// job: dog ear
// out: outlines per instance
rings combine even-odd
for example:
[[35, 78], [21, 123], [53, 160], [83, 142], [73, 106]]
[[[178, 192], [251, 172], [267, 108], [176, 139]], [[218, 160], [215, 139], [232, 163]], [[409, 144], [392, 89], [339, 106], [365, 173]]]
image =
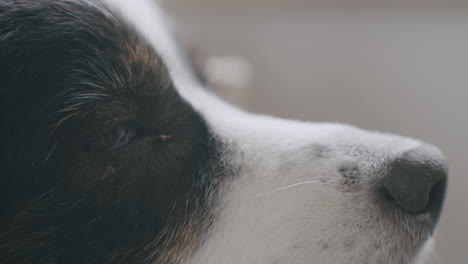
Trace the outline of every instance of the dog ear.
[[[33, 3], [29, 1], [1, 1], [0, 6], [0, 64], [2, 83], [15, 82], [23, 83], [29, 81], [34, 83], [32, 90], [39, 83], [44, 83], [44, 79], [51, 78], [66, 63], [70, 63], [76, 54], [90, 46], [100, 38], [88, 29], [94, 25], [88, 25], [89, 21], [99, 22], [94, 20], [70, 16], [69, 13], [85, 14], [96, 17], [103, 15], [98, 12], [93, 13], [86, 9], [80, 1], [73, 2], [38, 0]], [[7, 85], [0, 90], [12, 88]]]
[[34, 177], [30, 175], [34, 168], [43, 166], [40, 161], [46, 160], [54, 144], [48, 141], [50, 130], [47, 122], [51, 115], [45, 108], [52, 95], [58, 93], [63, 87], [59, 84], [65, 78], [79, 55], [100, 37], [92, 33], [86, 26], [86, 20], [69, 14], [80, 14], [97, 17], [104, 16], [98, 12], [92, 12], [79, 1], [60, 1], [39, 0], [35, 1], [0, 1], [0, 166], [2, 170], [0, 174], [0, 201], [11, 201], [11, 195], [22, 196], [11, 192], [25, 189]]
[[42, 8], [51, 8], [43, 5], [46, 1], [37, 1], [36, 5], [26, 1], [0, 1], [0, 138], [9, 139], [0, 146], [8, 159], [14, 153], [10, 146], [24, 146], [29, 142], [24, 142], [26, 132], [30, 132], [33, 127], [31, 115], [40, 114], [40, 104], [48, 89], [64, 56], [62, 46], [67, 45], [67, 35], [62, 34], [65, 29], [59, 29], [64, 22], [59, 21], [57, 14], [38, 11]]
[[38, 100], [31, 100], [45, 93], [47, 87], [66, 57], [65, 51], [73, 50], [77, 48], [70, 44], [73, 37], [68, 27], [64, 27], [66, 22], [64, 18], [60, 19], [60, 11], [52, 12], [52, 5], [40, 0], [33, 3], [26, 1], [0, 1], [0, 94], [0, 105], [2, 112], [10, 112], [31, 109]]
[[[63, 83], [79, 65], [86, 64], [86, 58], [95, 58], [96, 51], [111, 50], [116, 50], [118, 44], [114, 44], [119, 37], [119, 23], [113, 23], [113, 18], [106, 15], [98, 4], [85, 1], [61, 1], [38, 0], [34, 1], [0, 1], [0, 138], [18, 137], [20, 132], [29, 130], [37, 124], [33, 124], [34, 120], [40, 120], [37, 115], [47, 115], [44, 108], [52, 94], [57, 94], [66, 88]], [[103, 29], [97, 33], [95, 28]], [[33, 114], [35, 118], [28, 118]]]

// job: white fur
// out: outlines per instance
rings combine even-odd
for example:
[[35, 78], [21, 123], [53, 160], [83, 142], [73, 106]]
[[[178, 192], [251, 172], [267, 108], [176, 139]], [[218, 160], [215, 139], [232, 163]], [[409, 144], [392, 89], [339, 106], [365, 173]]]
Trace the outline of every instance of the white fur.
[[[220, 203], [216, 210], [217, 218], [201, 247], [185, 263], [193, 264], [339, 263], [410, 263], [415, 259], [424, 242], [431, 236], [423, 227], [429, 220], [423, 215], [418, 218], [406, 218], [382, 211], [375, 201], [373, 185], [382, 175], [388, 161], [406, 151], [424, 145], [418, 141], [393, 135], [365, 131], [346, 125], [297, 122], [246, 113], [227, 104], [207, 92], [196, 82], [167, 30], [166, 20], [152, 0], [106, 0], [119, 7], [127, 18], [132, 21], [154, 46], [167, 63], [180, 94], [202, 114], [212, 130], [229, 148], [223, 160], [236, 171], [236, 176], [224, 184], [219, 194]], [[361, 182], [351, 186], [342, 183], [344, 178], [357, 173]], [[425, 146], [435, 159], [442, 160], [442, 154], [436, 148]]]

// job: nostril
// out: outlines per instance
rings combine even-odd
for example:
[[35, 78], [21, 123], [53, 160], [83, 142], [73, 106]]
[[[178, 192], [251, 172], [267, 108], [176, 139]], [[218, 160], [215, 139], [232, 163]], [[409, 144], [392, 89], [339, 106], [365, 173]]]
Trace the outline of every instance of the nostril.
[[435, 184], [431, 191], [429, 198], [429, 202], [427, 208], [427, 210], [431, 215], [435, 223], [438, 219], [442, 210], [443, 203], [447, 186], [447, 176], [443, 179]]
[[410, 213], [415, 214], [429, 212], [436, 221], [441, 210], [445, 193], [447, 178], [447, 174], [445, 168], [437, 162], [428, 158], [417, 151], [411, 151], [393, 162], [390, 171], [383, 181], [383, 186], [387, 196], [397, 204], [401, 208]]

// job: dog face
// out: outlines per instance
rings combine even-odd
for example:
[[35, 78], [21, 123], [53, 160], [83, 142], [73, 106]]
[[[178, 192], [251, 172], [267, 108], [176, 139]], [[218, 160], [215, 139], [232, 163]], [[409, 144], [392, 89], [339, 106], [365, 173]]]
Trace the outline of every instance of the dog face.
[[[2, 175], [1, 180], [0, 257], [4, 263], [246, 263], [412, 263], [433, 233], [441, 208], [446, 182], [446, 166], [442, 153], [436, 148], [413, 139], [367, 131], [340, 124], [318, 124], [284, 120], [246, 113], [224, 103], [206, 91], [192, 76], [191, 70], [167, 31], [158, 9], [149, 1], [111, 1], [112, 7], [85, 1], [4, 1], [0, 2], [0, 121]], [[125, 11], [122, 18], [115, 10], [119, 8]]]

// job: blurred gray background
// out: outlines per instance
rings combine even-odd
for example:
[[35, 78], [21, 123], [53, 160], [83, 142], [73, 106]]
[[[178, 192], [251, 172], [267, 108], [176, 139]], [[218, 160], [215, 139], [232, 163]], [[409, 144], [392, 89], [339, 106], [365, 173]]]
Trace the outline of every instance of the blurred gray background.
[[[348, 123], [369, 129], [396, 133], [421, 139], [436, 144], [448, 155], [450, 166], [450, 178], [445, 209], [437, 235], [436, 244], [437, 253], [432, 263], [468, 263], [468, 175], [468, 139], [468, 1], [433, 0], [425, 1], [377, 1], [342, 0], [338, 1], [292, 0], [165, 0], [163, 5], [173, 17], [183, 37], [189, 40], [201, 58], [208, 58], [208, 68], [227, 67], [244, 79], [241, 83], [218, 83], [216, 92], [228, 100], [248, 110], [288, 118], [315, 121], [332, 121]], [[228, 58], [227, 66], [222, 64], [224, 58]]]

